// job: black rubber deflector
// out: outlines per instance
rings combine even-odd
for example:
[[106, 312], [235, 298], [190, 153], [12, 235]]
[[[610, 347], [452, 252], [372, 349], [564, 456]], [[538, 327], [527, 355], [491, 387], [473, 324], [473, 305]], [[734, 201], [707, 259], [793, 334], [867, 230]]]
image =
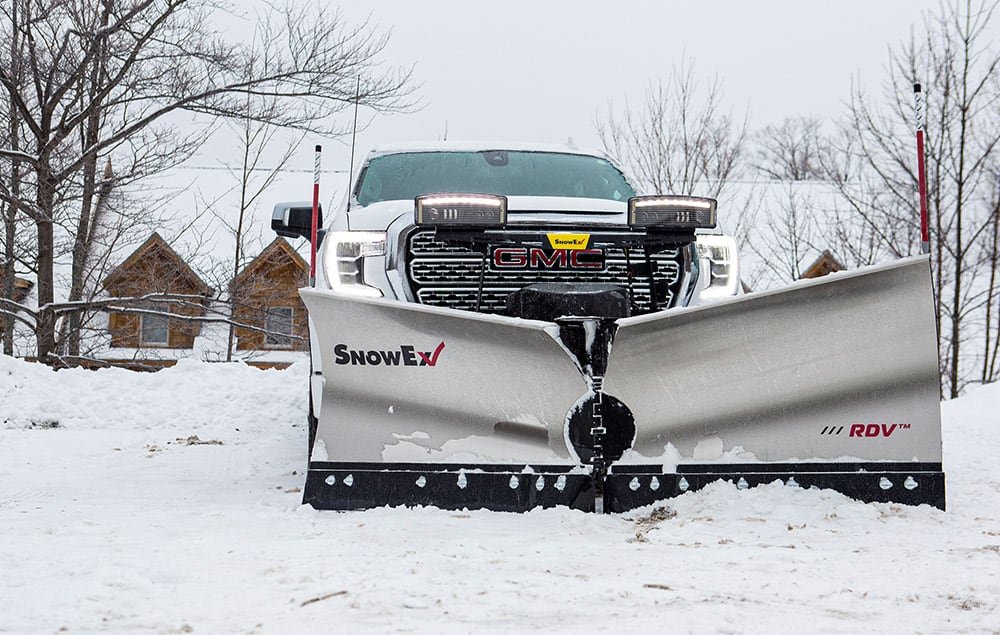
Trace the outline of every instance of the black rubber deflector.
[[507, 311], [517, 318], [553, 321], [561, 317], [573, 316], [617, 319], [630, 316], [628, 291], [619, 285], [604, 283], [592, 283], [586, 284], [554, 282], [550, 283], [538, 283], [527, 286], [507, 296]]

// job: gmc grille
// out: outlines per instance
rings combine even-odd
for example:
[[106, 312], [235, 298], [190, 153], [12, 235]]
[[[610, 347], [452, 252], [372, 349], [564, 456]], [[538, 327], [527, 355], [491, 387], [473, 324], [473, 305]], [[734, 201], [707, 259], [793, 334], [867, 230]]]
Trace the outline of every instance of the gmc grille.
[[[480, 277], [483, 268], [483, 256], [470, 248], [437, 240], [433, 231], [414, 231], [408, 238], [406, 274], [413, 295], [422, 304], [475, 311], [477, 302]], [[488, 263], [483, 274], [483, 290], [479, 311], [485, 313], [504, 313], [506, 309], [506, 296], [522, 287], [539, 282], [602, 282], [619, 284], [628, 289], [627, 260], [621, 248], [607, 248], [605, 252], [606, 265], [603, 271], [579, 269], [544, 269], [491, 270]], [[671, 248], [651, 256], [655, 270], [654, 277], [660, 290], [656, 299], [660, 308], [672, 306], [681, 294], [680, 288], [683, 257], [679, 248]], [[652, 312], [648, 276], [634, 276], [632, 285], [633, 315]], [[645, 261], [641, 251], [630, 255], [633, 266]]]

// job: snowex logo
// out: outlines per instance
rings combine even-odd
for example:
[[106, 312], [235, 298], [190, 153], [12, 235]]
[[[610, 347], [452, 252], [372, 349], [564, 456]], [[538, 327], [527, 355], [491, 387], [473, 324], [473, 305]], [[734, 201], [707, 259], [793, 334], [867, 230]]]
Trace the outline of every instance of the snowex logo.
[[338, 344], [334, 346], [334, 362], [338, 365], [367, 366], [409, 366], [420, 367], [427, 366], [432, 367], [436, 366], [445, 347], [445, 342], [441, 341], [434, 351], [422, 351], [411, 345], [401, 345], [395, 349], [384, 350], [372, 349], [351, 349], [345, 344]]
[[586, 250], [588, 246], [590, 238], [590, 234], [582, 233], [546, 233], [551, 249], [582, 250]]
[[566, 234], [546, 233], [549, 246], [539, 246], [498, 247], [493, 250], [491, 261], [492, 268], [504, 270], [517, 269], [568, 269], [601, 270], [605, 265], [603, 250], [598, 249], [588, 249], [590, 234]]

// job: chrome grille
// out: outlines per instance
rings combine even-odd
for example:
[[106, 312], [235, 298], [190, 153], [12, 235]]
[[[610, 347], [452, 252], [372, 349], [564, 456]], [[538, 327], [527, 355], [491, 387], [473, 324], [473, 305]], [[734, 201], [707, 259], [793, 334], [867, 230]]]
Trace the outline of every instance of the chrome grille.
[[[415, 231], [408, 239], [406, 274], [414, 296], [423, 304], [469, 310], [476, 310], [479, 281], [483, 265], [481, 254], [461, 245], [448, 244], [436, 239], [432, 231]], [[480, 311], [486, 313], [503, 313], [506, 309], [506, 296], [525, 286], [539, 282], [602, 282], [619, 284], [628, 288], [627, 260], [621, 248], [607, 248], [605, 252], [606, 265], [604, 271], [561, 269], [492, 270], [487, 266], [483, 275], [483, 288]], [[656, 264], [655, 280], [666, 283], [668, 291], [658, 297], [660, 307], [673, 305], [680, 292], [682, 255], [677, 247], [650, 256]], [[634, 278], [632, 286], [634, 315], [649, 312], [651, 308], [648, 278], [644, 276]], [[634, 264], [642, 261], [644, 255], [632, 253], [631, 259]]]

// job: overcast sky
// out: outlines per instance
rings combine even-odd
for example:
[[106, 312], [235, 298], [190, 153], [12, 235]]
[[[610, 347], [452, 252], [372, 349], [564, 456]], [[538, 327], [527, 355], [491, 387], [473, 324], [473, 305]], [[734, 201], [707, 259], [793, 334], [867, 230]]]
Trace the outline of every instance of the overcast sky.
[[372, 21], [392, 31], [385, 58], [390, 64], [413, 65], [424, 109], [414, 114], [379, 118], [358, 138], [361, 146], [387, 141], [447, 138], [564, 142], [571, 137], [582, 146], [598, 145], [594, 122], [612, 100], [622, 106], [626, 97], [638, 101], [649, 82], [666, 77], [685, 55], [707, 79], [717, 75], [724, 85], [726, 100], [736, 115], [749, 111], [755, 128], [794, 115], [833, 116], [840, 112], [854, 76], [875, 87], [884, 79], [888, 47], [909, 38], [912, 25], [921, 25], [925, 10], [937, 11], [938, 0], [844, 0], [828, 2], [794, 0], [685, 2], [654, 2], [587, 0], [477, 2], [434, 0], [369, 0], [341, 5], [349, 20], [361, 20], [370, 12]]
[[[413, 67], [417, 97], [424, 106], [415, 114], [362, 116], [370, 125], [357, 136], [358, 155], [375, 143], [440, 139], [516, 141], [563, 143], [570, 139], [583, 148], [600, 148], [594, 120], [605, 115], [612, 100], [620, 110], [627, 98], [638, 103], [649, 83], [665, 77], [686, 57], [706, 82], [716, 75], [723, 86], [726, 105], [738, 118], [749, 112], [752, 128], [760, 128], [789, 116], [810, 115], [831, 119], [841, 113], [854, 79], [877, 91], [886, 74], [888, 51], [921, 30], [926, 12], [939, 12], [939, 0], [842, 0], [830, 2], [796, 0], [683, 2], [580, 0], [505, 0], [498, 2], [431, 0], [356, 0], [340, 4], [347, 22], [356, 24], [367, 18], [392, 34], [383, 58], [387, 66]], [[349, 139], [307, 139], [295, 161], [296, 167], [311, 168], [313, 143], [324, 144], [324, 171], [348, 168], [350, 155]], [[350, 111], [344, 112], [341, 120], [349, 126]], [[343, 186], [331, 177], [335, 189]]]

